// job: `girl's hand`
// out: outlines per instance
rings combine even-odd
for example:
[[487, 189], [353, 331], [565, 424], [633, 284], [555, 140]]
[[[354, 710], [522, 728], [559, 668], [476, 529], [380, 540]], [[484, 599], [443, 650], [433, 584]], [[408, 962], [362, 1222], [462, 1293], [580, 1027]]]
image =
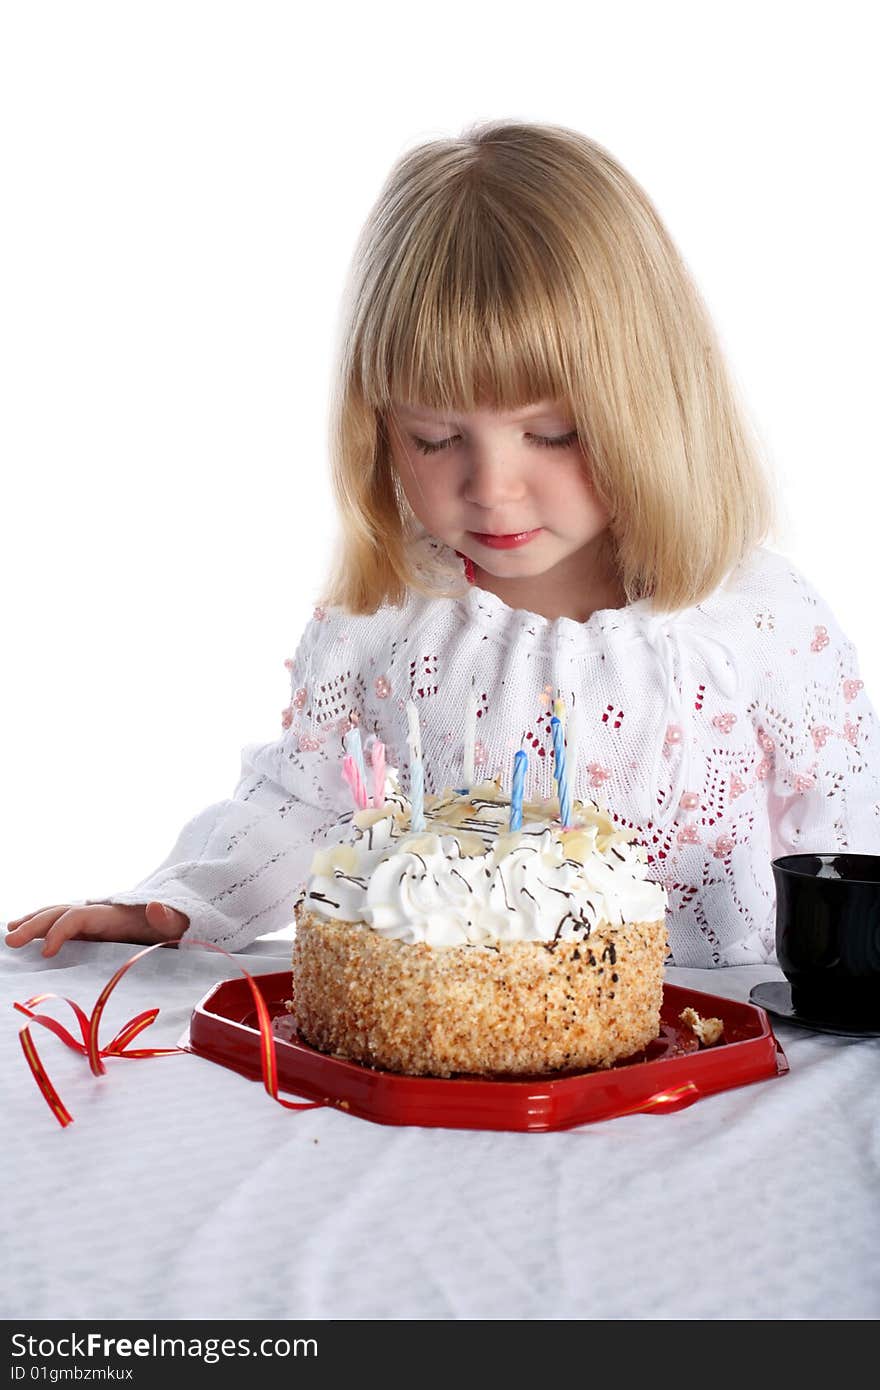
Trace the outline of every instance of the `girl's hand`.
[[37, 938], [46, 938], [42, 953], [46, 958], [57, 954], [64, 942], [74, 938], [147, 944], [180, 939], [189, 925], [189, 917], [156, 901], [144, 905], [93, 904], [84, 906], [57, 905], [39, 910], [7, 923], [6, 946], [20, 947]]

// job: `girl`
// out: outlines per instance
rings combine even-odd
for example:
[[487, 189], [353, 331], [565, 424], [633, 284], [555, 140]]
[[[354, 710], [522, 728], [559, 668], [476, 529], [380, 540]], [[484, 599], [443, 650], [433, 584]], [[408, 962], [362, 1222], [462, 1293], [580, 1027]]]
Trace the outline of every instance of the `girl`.
[[347, 294], [332, 415], [332, 464], [341, 524], [341, 551], [326, 592], [290, 661], [290, 699], [277, 742], [247, 746], [235, 794], [192, 818], [163, 863], [134, 888], [80, 904], [47, 907], [9, 924], [12, 947], [43, 937], [46, 956], [74, 937], [145, 942], [191, 934], [236, 949], [289, 923], [315, 849], [352, 805], [341, 770], [342, 737], [353, 725], [384, 742], [407, 787], [406, 700], [419, 704], [427, 792], [461, 784], [465, 709], [477, 697], [476, 775], [508, 779], [522, 740], [529, 754], [529, 796], [552, 796], [551, 700], [561, 692], [576, 726], [572, 796], [597, 800], [644, 841], [654, 876], [668, 889], [671, 961], [698, 967], [769, 961], [774, 953], [773, 857], [792, 851], [872, 850], [880, 809], [876, 719], [859, 677], [855, 652], [822, 598], [784, 558], [765, 547], [773, 505], [712, 325], [686, 267], [644, 191], [607, 151], [577, 132], [553, 126], [495, 121], [414, 149], [395, 166], [362, 233]]

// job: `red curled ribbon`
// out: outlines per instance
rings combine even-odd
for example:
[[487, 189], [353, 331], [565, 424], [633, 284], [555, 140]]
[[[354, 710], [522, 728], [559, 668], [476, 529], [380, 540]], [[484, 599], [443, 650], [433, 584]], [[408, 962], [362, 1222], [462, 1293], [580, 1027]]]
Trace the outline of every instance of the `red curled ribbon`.
[[[156, 1019], [159, 1008], [144, 1011], [126, 1023], [104, 1049], [99, 1046], [98, 1029], [107, 1000], [122, 977], [139, 959], [159, 948], [178, 943], [160, 942], [138, 952], [116, 971], [99, 995], [90, 1016], [72, 999], [52, 993], [40, 994], [13, 1006], [31, 1020], [49, 1029], [69, 1047], [87, 1057], [94, 1076], [106, 1072], [102, 1058], [113, 1056], [133, 1059], [187, 1053], [183, 1047], [131, 1049], [130, 1043]], [[278, 1095], [277, 1059], [269, 1012], [264, 998], [250, 973], [235, 961], [246, 978], [255, 1004], [261, 1040], [261, 1067], [264, 1086], [270, 1097], [286, 1109], [301, 1110], [323, 1106], [323, 1101], [286, 1101]], [[30, 1028], [27, 1024], [18, 1034], [27, 1063], [44, 1098], [63, 1128], [73, 1121], [73, 1117], [64, 1105], [50, 1079], [31, 1036]], [[78, 1021], [82, 1038], [81, 1043], [61, 1024], [50, 1016], [33, 1012], [34, 1007], [47, 999], [60, 999], [71, 1007]], [[201, 946], [233, 959], [230, 953], [213, 943], [192, 939], [186, 944]]]

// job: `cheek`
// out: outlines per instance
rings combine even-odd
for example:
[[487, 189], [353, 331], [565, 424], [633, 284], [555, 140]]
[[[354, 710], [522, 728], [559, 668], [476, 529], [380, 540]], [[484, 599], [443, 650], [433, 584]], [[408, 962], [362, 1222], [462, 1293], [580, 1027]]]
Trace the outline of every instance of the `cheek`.
[[608, 522], [608, 512], [593, 489], [589, 476], [581, 466], [565, 470], [547, 470], [540, 482], [541, 500], [552, 513], [566, 522], [568, 526], [579, 526]]
[[455, 485], [448, 468], [438, 467], [433, 460], [429, 460], [427, 467], [421, 462], [411, 462], [405, 457], [400, 461], [399, 474], [404, 492], [412, 509], [423, 522], [433, 517], [441, 516], [453, 506], [455, 494]]
[[434, 458], [415, 459], [405, 464], [407, 483], [411, 492], [428, 500], [432, 506], [442, 506], [454, 502], [459, 491], [459, 481], [454, 465], [448, 460], [438, 456]]

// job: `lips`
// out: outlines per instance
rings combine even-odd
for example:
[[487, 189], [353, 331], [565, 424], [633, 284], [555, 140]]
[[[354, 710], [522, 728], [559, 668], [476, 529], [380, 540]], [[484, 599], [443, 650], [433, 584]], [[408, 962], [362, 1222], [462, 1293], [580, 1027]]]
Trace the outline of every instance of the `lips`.
[[481, 533], [471, 532], [475, 539], [482, 544], [490, 548], [498, 549], [515, 548], [526, 544], [539, 535], [542, 528], [537, 528], [532, 530], [513, 533], [498, 534], [494, 533]]

